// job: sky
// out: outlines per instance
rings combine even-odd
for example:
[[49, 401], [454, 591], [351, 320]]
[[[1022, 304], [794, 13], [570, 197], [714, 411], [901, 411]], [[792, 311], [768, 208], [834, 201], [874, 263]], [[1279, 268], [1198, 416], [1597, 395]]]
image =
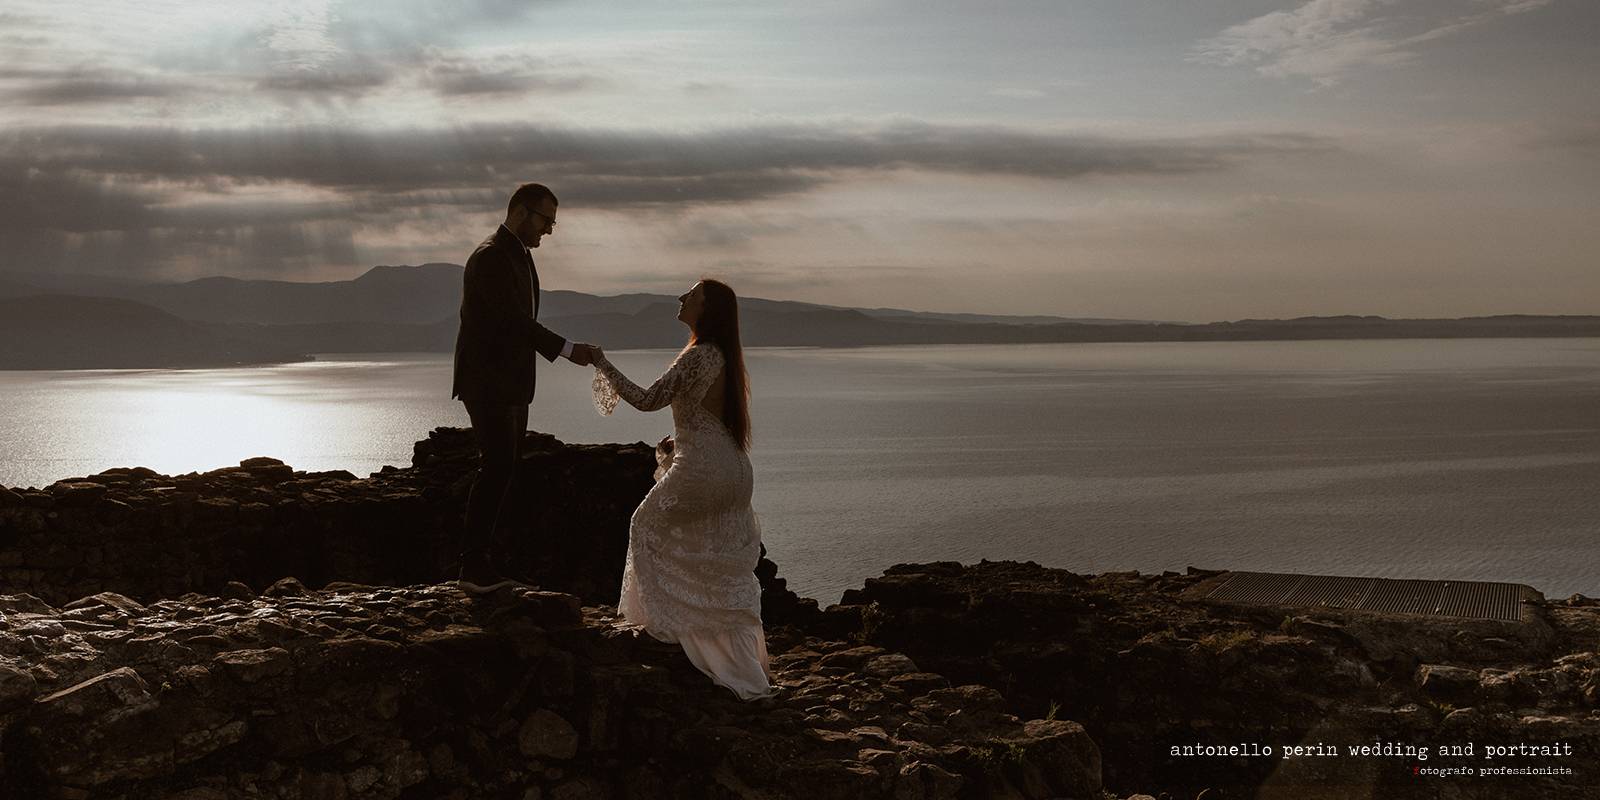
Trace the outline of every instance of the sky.
[[1600, 313], [1600, 4], [1589, 0], [983, 0], [568, 2], [561, 0], [233, 0], [229, 2], [0, 0], [0, 270], [183, 280], [214, 275], [292, 280], [349, 280], [378, 264], [460, 263], [498, 224], [517, 183], [542, 181], [559, 196], [558, 226], [535, 253], [543, 287], [596, 293], [681, 292], [700, 277], [720, 277], [744, 295], [853, 306], [1193, 321], [1342, 314], [1406, 317]]

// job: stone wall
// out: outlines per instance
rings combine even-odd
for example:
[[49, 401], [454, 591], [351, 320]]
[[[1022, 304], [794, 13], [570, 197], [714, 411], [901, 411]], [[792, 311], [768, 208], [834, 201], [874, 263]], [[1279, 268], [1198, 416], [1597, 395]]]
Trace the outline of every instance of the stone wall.
[[[192, 591], [218, 595], [231, 580], [258, 590], [286, 576], [315, 587], [337, 580], [393, 585], [453, 580], [461, 541], [463, 510], [478, 459], [468, 429], [440, 428], [415, 445], [412, 465], [358, 478], [346, 472], [304, 472], [267, 457], [249, 459], [235, 467], [169, 477], [141, 467], [119, 468], [37, 489], [0, 489], [0, 584], [7, 592], [27, 592], [55, 605], [107, 590], [147, 602]], [[575, 594], [590, 603], [614, 603], [619, 592], [631, 514], [653, 483], [654, 455], [650, 445], [567, 445], [546, 434], [528, 433], [518, 474], [513, 522], [499, 534], [501, 564], [543, 588]], [[756, 571], [764, 586], [763, 612], [771, 623], [814, 611], [816, 605], [789, 592], [771, 560], [763, 559]]]

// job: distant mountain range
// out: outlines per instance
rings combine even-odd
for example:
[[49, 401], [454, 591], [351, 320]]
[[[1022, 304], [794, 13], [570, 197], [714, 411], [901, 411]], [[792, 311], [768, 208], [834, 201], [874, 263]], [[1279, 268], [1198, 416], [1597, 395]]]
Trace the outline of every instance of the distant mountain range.
[[118, 298], [41, 295], [37, 296], [0, 298], [0, 369], [78, 369], [124, 367], [158, 368], [277, 362], [303, 359], [302, 350], [291, 348], [267, 338], [255, 338], [241, 334], [229, 326], [185, 320], [143, 304]]
[[[460, 306], [461, 266], [445, 264], [376, 267], [354, 280], [313, 283], [209, 278], [180, 283], [149, 283], [109, 277], [0, 274], [0, 369], [193, 367], [300, 360], [318, 352], [452, 352]], [[1125, 320], [923, 312], [886, 308], [864, 309], [741, 297], [741, 326], [746, 346], [846, 346], [919, 344], [1243, 340], [1284, 339], [1600, 336], [1600, 317], [1511, 315], [1450, 320], [1417, 320], [1348, 316], [1196, 324]], [[569, 291], [542, 292], [540, 321], [570, 339], [595, 342], [612, 349], [680, 346], [685, 337], [674, 296], [648, 294], [598, 296]]]
[[[426, 324], [458, 317], [462, 284], [462, 266], [432, 262], [418, 266], [377, 266], [352, 281], [300, 282], [211, 277], [178, 283], [139, 282], [114, 277], [0, 273], [0, 297], [47, 293], [121, 298], [141, 302], [185, 319], [223, 323], [300, 324], [360, 322]], [[1141, 322], [1134, 320], [1088, 319], [1046, 316], [1014, 316], [923, 312], [889, 308], [863, 309], [746, 297], [740, 299], [741, 312], [854, 311], [885, 320], [1013, 324], [1051, 324], [1055, 323], [1120, 324]], [[633, 315], [657, 304], [677, 305], [676, 296], [642, 293], [600, 296], [571, 291], [544, 291], [541, 296], [540, 320], [607, 314]]]

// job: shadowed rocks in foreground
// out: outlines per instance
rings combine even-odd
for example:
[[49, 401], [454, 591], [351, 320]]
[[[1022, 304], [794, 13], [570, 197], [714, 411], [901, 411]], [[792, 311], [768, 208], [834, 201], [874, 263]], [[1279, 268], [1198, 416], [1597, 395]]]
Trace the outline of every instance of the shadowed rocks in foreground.
[[[1023, 717], [1055, 714], [1081, 722], [1102, 750], [1106, 789], [1190, 798], [1209, 789], [1207, 797], [1326, 798], [1472, 798], [1525, 797], [1600, 798], [1600, 605], [1584, 597], [1532, 604], [1523, 623], [1503, 623], [1349, 611], [1218, 605], [1188, 601], [1191, 589], [1219, 575], [1215, 572], [1080, 575], [1027, 563], [985, 561], [972, 566], [946, 562], [896, 565], [825, 611], [813, 629], [901, 652], [954, 682], [992, 685], [1006, 698], [1008, 710]], [[1375, 741], [1420, 744], [1477, 743], [1476, 758], [1379, 758], [1187, 757], [1171, 753], [1174, 746], [1203, 745], [1373, 745]], [[1413, 766], [1566, 767], [1573, 774], [1418, 779]], [[1571, 745], [1572, 756], [1483, 759], [1485, 744]]]
[[313, 592], [286, 578], [264, 596], [209, 597], [192, 594], [147, 605], [107, 592], [56, 609], [26, 594], [0, 597], [0, 727], [4, 797], [75, 798], [595, 798], [950, 798], [980, 796], [1099, 797], [1099, 753], [1079, 724], [1060, 720], [1019, 720], [990, 686], [953, 686], [897, 652], [783, 632], [773, 668], [781, 692], [773, 699], [742, 703], [693, 668], [679, 650], [619, 626], [610, 607], [583, 607], [574, 595], [516, 588], [474, 600], [447, 586], [374, 587], [340, 583]]

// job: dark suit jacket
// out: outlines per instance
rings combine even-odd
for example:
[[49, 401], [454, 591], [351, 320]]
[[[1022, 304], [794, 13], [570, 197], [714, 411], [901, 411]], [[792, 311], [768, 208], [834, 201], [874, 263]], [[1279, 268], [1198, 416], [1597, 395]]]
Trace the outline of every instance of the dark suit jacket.
[[537, 322], [539, 282], [531, 255], [504, 225], [477, 247], [465, 264], [463, 294], [455, 353], [452, 395], [470, 403], [513, 405], [531, 404], [535, 391], [535, 352], [552, 362], [562, 351], [566, 340]]

